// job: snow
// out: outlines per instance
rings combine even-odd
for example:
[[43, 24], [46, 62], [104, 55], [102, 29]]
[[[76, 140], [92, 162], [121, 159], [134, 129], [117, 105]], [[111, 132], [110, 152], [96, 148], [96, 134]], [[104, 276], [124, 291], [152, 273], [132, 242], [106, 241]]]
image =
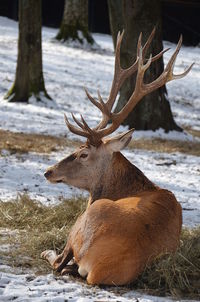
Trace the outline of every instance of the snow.
[[71, 302], [82, 302], [101, 301], [110, 302], [108, 301], [117, 302], [129, 302], [127, 301], [136, 302], [160, 302], [177, 301], [167, 298], [149, 296], [130, 290], [125, 291], [123, 288], [116, 288], [110, 287], [109, 289], [105, 289], [96, 287], [91, 287], [80, 281], [76, 281], [76, 283], [70, 280], [70, 277], [57, 278], [51, 274], [46, 276], [39, 276], [37, 277], [29, 275], [18, 275], [16, 279], [12, 274], [1, 274], [0, 294], [2, 293], [1, 301], [12, 301], [14, 296], [16, 302], [20, 301], [55, 302], [62, 302], [66, 301]]
[[[75, 136], [68, 131], [64, 123], [63, 115], [64, 111], [71, 120], [70, 112], [74, 113], [77, 118], [82, 113], [91, 127], [96, 125], [100, 119], [99, 112], [88, 102], [83, 89], [85, 85], [94, 97], [99, 89], [104, 100], [107, 96], [112, 82], [114, 59], [112, 41], [110, 36], [98, 34], [93, 35], [97, 43], [93, 51], [87, 48], [75, 48], [64, 43], [57, 42], [54, 38], [57, 32], [55, 29], [43, 28], [43, 57], [45, 84], [52, 101], [47, 101], [43, 96], [43, 102], [39, 103], [32, 97], [29, 104], [10, 104], [2, 99], [14, 81], [17, 52], [17, 23], [6, 18], [0, 17], [0, 128], [18, 132], [50, 134], [57, 136], [66, 136], [73, 139]], [[97, 287], [91, 287], [80, 281], [69, 277], [59, 278], [52, 275], [42, 276], [19, 274], [0, 262], [0, 301], [9, 301], [15, 299], [15, 301], [77, 301], [81, 302], [96, 301], [146, 301], [171, 301], [170, 299], [147, 296], [134, 291], [111, 288], [101, 289]], [[172, 191], [180, 202], [183, 208], [183, 224], [191, 227], [200, 223], [200, 193], [199, 189], [200, 171], [200, 157], [176, 152], [172, 154], [138, 150], [124, 150], [125, 156], [146, 174], [153, 181], [157, 184]], [[1, 152], [0, 161], [0, 200], [4, 201], [16, 198], [17, 194], [28, 193], [30, 197], [48, 205], [59, 202], [62, 197], [66, 198], [88, 194], [77, 189], [61, 184], [54, 185], [47, 183], [43, 176], [44, 171], [48, 167], [72, 152], [72, 148], [67, 148], [63, 151], [49, 154], [38, 154], [34, 153], [22, 154], [11, 154], [5, 150]], [[181, 72], [194, 61], [194, 68], [186, 78], [168, 83], [168, 93], [173, 113], [178, 124], [196, 130], [200, 130], [200, 49], [196, 47], [183, 47], [177, 59], [175, 73]], [[137, 131], [133, 134], [135, 139], [143, 138], [150, 139], [155, 137], [182, 141], [183, 145], [187, 141], [193, 141], [198, 139], [187, 133], [178, 133], [174, 131], [166, 134], [161, 129], [155, 132], [149, 131]], [[172, 51], [165, 53], [165, 60], [167, 61], [175, 48], [174, 44], [165, 41], [165, 47], [170, 47]], [[0, 249], [8, 249], [5, 243]], [[119, 131], [124, 130], [121, 126]]]
[[[47, 91], [54, 101], [37, 104], [32, 97], [29, 105], [8, 104], [7, 102], [1, 102], [0, 123], [0, 127], [14, 131], [18, 131], [50, 134], [57, 135], [66, 135], [73, 137], [67, 130], [63, 121], [63, 115], [64, 111], [71, 120], [70, 112], [74, 113], [77, 118], [81, 114], [87, 117], [89, 125], [94, 126], [99, 121], [100, 117], [98, 110], [89, 102], [82, 87], [87, 87], [89, 92], [96, 97], [98, 88], [104, 100], [108, 95], [112, 80], [114, 61], [112, 41], [110, 36], [97, 34], [93, 35], [96, 41], [101, 46], [102, 50], [91, 51], [78, 48], [67, 47], [65, 43], [57, 42], [54, 38], [58, 30], [45, 28], [43, 30], [43, 53], [44, 75]], [[181, 72], [195, 60], [195, 64], [189, 75], [185, 79], [174, 81], [168, 84], [168, 92], [171, 103], [172, 110], [177, 122], [181, 125], [192, 127], [194, 129], [200, 129], [200, 78], [199, 71], [200, 53], [198, 47], [183, 47], [177, 59], [175, 72]], [[0, 74], [0, 99], [2, 100], [6, 93], [13, 83], [15, 74], [17, 50], [17, 25], [15, 22], [5, 18], [1, 18], [2, 21], [0, 37], [0, 55], [1, 59]], [[167, 61], [176, 46], [166, 41], [165, 46], [172, 49], [164, 55]], [[159, 135], [159, 131], [154, 133], [154, 136]]]
[[[200, 221], [200, 207], [199, 176], [200, 158], [195, 156], [178, 153], [167, 154], [150, 151], [134, 150], [136, 151], [125, 151], [123, 152], [128, 159], [139, 168], [154, 182], [160, 186], [173, 192], [183, 207], [183, 224], [192, 226], [197, 225]], [[63, 198], [69, 198], [73, 196], [87, 195], [87, 193], [63, 184], [52, 185], [46, 181], [43, 175], [46, 169], [71, 153], [72, 149], [69, 148], [64, 151], [57, 153], [51, 153], [51, 155], [28, 153], [30, 154], [17, 155], [4, 152], [0, 162], [0, 171], [1, 169], [0, 184], [1, 188], [0, 193], [0, 200], [5, 201], [16, 197], [16, 192], [21, 193], [28, 193], [30, 197], [39, 201], [45, 204], [51, 204], [56, 203]]]

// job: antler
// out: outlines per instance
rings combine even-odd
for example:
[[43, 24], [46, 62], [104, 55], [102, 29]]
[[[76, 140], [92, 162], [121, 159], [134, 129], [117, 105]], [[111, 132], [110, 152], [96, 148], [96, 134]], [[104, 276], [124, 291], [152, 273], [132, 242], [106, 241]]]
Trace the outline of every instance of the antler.
[[[97, 146], [102, 142], [102, 138], [114, 132], [126, 118], [140, 100], [146, 95], [162, 86], [166, 83], [175, 79], [179, 79], [188, 74], [194, 64], [194, 63], [181, 74], [177, 75], [173, 74], [174, 64], [181, 47], [182, 41], [182, 36], [181, 36], [174, 52], [164, 70], [159, 77], [152, 82], [147, 84], [143, 82], [145, 71], [150, 67], [151, 63], [159, 59], [169, 48], [162, 51], [153, 57], [150, 55], [149, 59], [144, 63], [146, 52], [150, 45], [155, 34], [155, 28], [154, 28], [143, 48], [141, 44], [142, 32], [139, 36], [137, 46], [137, 56], [136, 60], [129, 68], [125, 69], [122, 68], [120, 62], [120, 48], [124, 32], [118, 34], [116, 46], [115, 63], [114, 76], [110, 93], [108, 99], [105, 104], [98, 90], [98, 101], [92, 97], [85, 88], [85, 91], [88, 98], [102, 113], [102, 121], [93, 129], [90, 128], [81, 115], [81, 122], [72, 114], [73, 119], [79, 127], [70, 124], [66, 116], [65, 119], [66, 124], [70, 131], [74, 133], [87, 138], [90, 143]], [[136, 72], [137, 70], [135, 89], [124, 107], [122, 108], [120, 112], [116, 113], [111, 112], [118, 93], [122, 85], [126, 79]], [[109, 120], [111, 120], [111, 124], [107, 127]]]

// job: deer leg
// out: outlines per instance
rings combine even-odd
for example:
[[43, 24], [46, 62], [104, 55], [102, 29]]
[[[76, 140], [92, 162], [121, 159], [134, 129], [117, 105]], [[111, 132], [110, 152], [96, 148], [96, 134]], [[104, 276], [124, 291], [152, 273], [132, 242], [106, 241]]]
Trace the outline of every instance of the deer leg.
[[69, 249], [67, 244], [65, 248], [63, 251], [60, 255], [59, 254], [54, 262], [53, 267], [57, 272], [61, 272], [66, 266], [68, 263], [73, 257], [73, 252], [71, 248], [70, 247]]
[[68, 274], [74, 276], [74, 277], [79, 276], [80, 276], [78, 272], [78, 265], [75, 263], [71, 265], [66, 265], [64, 269], [61, 271], [61, 275], [65, 275]]
[[48, 261], [53, 268], [53, 265], [57, 257], [57, 255], [55, 251], [53, 250], [46, 250], [41, 253], [41, 258]]
[[66, 246], [61, 254], [57, 255], [55, 251], [53, 250], [45, 250], [45, 251], [41, 253], [41, 258], [47, 260], [53, 268], [55, 270], [58, 272], [60, 272], [64, 269], [67, 264], [73, 257], [73, 252], [71, 248], [67, 242]]

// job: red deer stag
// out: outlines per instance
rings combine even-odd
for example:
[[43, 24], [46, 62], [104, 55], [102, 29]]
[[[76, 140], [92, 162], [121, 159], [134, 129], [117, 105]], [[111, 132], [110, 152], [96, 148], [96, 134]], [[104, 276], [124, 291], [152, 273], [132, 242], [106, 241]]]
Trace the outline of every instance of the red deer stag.
[[[157, 55], [146, 60], [145, 55], [154, 35], [154, 29], [143, 48], [141, 44], [141, 33], [138, 40], [136, 60], [132, 66], [123, 70], [120, 65], [120, 47], [123, 35], [118, 33], [115, 61], [114, 79], [108, 99], [105, 103], [98, 92], [98, 101], [86, 91], [87, 96], [94, 106], [98, 107], [102, 114], [102, 120], [95, 128], [91, 129], [81, 115], [81, 122], [72, 114], [73, 119], [78, 126], [71, 124], [65, 115], [66, 125], [71, 132], [87, 138], [87, 142], [81, 146], [76, 151], [47, 170], [44, 176], [52, 183], [60, 182], [72, 185], [90, 191], [90, 197], [86, 211], [79, 217], [70, 232], [66, 246], [60, 256], [51, 250], [44, 251], [40, 256], [47, 260], [57, 272], [73, 274], [77, 270], [82, 277], [86, 277], [89, 284], [121, 285], [129, 283], [138, 277], [144, 268], [157, 254], [168, 252], [174, 252], [178, 246], [182, 222], [182, 212], [181, 207], [172, 193], [155, 185], [136, 167], [121, 154], [120, 150], [128, 145], [132, 137], [133, 129], [113, 137], [105, 139], [105, 137], [114, 132], [133, 109], [143, 96], [152, 92], [171, 80], [182, 78], [190, 71], [192, 65], [180, 75], [173, 75], [173, 67], [181, 46], [182, 38], [178, 42], [176, 49], [161, 75], [152, 82], [145, 85], [143, 80], [145, 72], [153, 62], [161, 57], [166, 50], [162, 51]], [[119, 113], [113, 113], [112, 109], [119, 90], [126, 78], [130, 76], [137, 71], [135, 89], [126, 104]], [[73, 259], [73, 263], [69, 262]]]

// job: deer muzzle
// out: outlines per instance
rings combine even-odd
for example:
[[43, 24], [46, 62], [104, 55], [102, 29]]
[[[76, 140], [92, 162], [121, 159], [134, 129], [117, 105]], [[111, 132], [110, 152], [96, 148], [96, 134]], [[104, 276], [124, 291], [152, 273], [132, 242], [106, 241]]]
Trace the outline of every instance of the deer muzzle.
[[56, 177], [54, 169], [50, 168], [44, 173], [45, 178], [50, 182], [53, 183], [59, 183], [63, 182], [63, 179], [59, 177], [60, 178]]

